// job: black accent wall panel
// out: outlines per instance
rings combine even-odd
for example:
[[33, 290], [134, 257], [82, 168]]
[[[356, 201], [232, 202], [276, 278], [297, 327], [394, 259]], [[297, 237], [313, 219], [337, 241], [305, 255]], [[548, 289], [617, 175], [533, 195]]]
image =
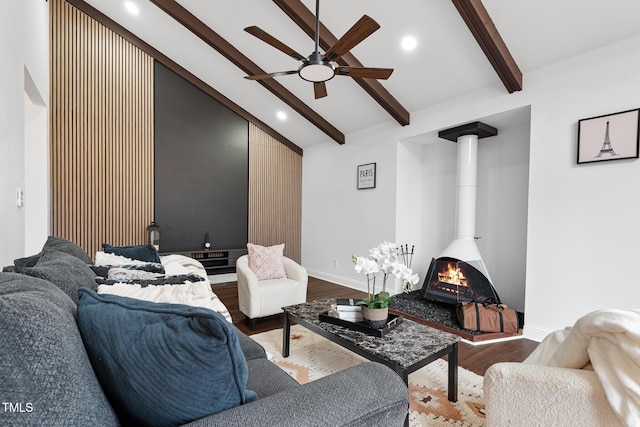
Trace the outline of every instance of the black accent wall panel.
[[154, 96], [155, 120], [155, 219], [161, 228], [160, 252], [195, 250], [202, 249], [205, 233], [209, 232], [212, 249], [243, 248], [247, 244], [248, 222], [248, 122], [205, 93], [155, 60]]

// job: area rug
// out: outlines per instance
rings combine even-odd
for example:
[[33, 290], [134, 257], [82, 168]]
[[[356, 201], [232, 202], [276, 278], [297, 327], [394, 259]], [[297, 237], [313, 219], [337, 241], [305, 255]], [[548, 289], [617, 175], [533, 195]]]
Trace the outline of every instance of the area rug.
[[[409, 375], [410, 409], [409, 419], [411, 427], [434, 426], [453, 426], [476, 427], [485, 426], [485, 409], [482, 386], [483, 377], [462, 368], [458, 368], [458, 402], [449, 402], [447, 398], [447, 362], [439, 359]], [[298, 325], [293, 325], [291, 329], [290, 357], [282, 358], [282, 329], [274, 330], [250, 336], [265, 348], [271, 360], [299, 382], [303, 384], [366, 361], [364, 358]]]

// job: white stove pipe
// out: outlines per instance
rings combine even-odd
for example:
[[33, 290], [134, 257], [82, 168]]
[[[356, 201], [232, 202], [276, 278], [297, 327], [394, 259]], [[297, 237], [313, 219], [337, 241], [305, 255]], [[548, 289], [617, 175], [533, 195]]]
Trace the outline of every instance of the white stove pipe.
[[488, 280], [492, 282], [475, 240], [476, 209], [477, 170], [478, 134], [460, 135], [457, 139], [456, 199], [456, 206], [455, 215], [456, 221], [455, 238], [439, 256], [459, 259], [473, 266], [484, 274]]

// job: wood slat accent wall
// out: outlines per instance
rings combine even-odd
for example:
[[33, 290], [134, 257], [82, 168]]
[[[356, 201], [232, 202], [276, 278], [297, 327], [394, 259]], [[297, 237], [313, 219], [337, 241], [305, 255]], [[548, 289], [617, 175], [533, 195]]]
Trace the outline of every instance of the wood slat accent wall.
[[[119, 246], [146, 242], [146, 227], [153, 218], [154, 193], [153, 76], [153, 59], [120, 36], [63, 0], [50, 0], [50, 19], [51, 137], [50, 154], [52, 198], [52, 233], [76, 242], [92, 256], [105, 241]], [[299, 262], [301, 258], [301, 208], [302, 156], [250, 122], [249, 143], [249, 242], [265, 245], [285, 243], [285, 255]]]
[[284, 255], [300, 263], [301, 257], [301, 215], [302, 181], [302, 156], [294, 152], [250, 122], [249, 127], [249, 225], [248, 234], [249, 242], [267, 246], [276, 244], [285, 243]]
[[154, 177], [153, 146], [153, 59], [115, 33], [62, 0], [50, 0], [51, 102], [50, 141], [53, 234], [69, 239], [77, 243], [91, 255], [100, 249], [103, 242], [124, 245], [146, 242], [146, 227], [153, 218], [153, 181]]

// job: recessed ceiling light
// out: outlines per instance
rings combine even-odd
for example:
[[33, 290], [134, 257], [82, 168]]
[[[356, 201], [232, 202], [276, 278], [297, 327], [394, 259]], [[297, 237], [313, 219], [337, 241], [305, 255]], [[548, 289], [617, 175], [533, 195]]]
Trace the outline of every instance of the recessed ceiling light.
[[278, 111], [276, 114], [277, 118], [281, 120], [286, 120], [287, 116], [283, 111]]
[[134, 3], [130, 1], [126, 1], [124, 4], [126, 9], [132, 14], [134, 15], [138, 15], [139, 14], [139, 10], [138, 6]]
[[414, 37], [410, 36], [405, 36], [401, 41], [401, 45], [404, 50], [410, 51], [415, 49], [417, 45], [417, 41]]

